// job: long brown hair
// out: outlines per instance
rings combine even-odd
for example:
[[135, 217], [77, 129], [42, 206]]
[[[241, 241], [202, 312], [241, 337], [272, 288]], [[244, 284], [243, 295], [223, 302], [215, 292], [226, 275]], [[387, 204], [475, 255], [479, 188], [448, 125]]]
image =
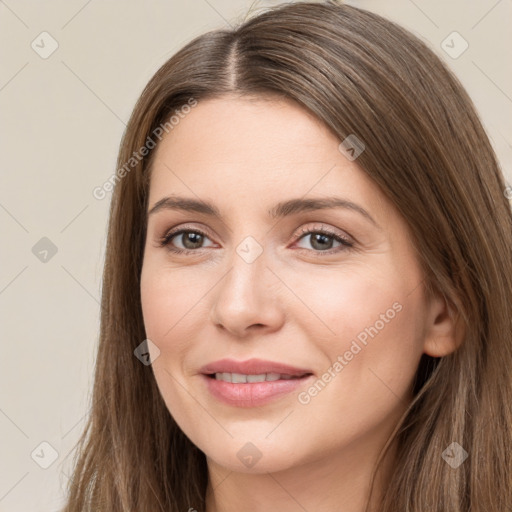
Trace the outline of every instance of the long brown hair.
[[[250, 19], [232, 30], [214, 30], [196, 38], [167, 61], [148, 83], [134, 109], [120, 147], [118, 167], [126, 172], [116, 174], [111, 206], [102, 295], [101, 328], [90, 416], [76, 450], [74, 472], [69, 483], [69, 500], [64, 512], [204, 511], [207, 474], [205, 456], [185, 436], [167, 410], [150, 368], [134, 357], [134, 350], [146, 337], [141, 313], [140, 280], [144, 246], [151, 152], [127, 169], [126, 164], [173, 113], [188, 103], [229, 94], [260, 97], [275, 95], [295, 101], [323, 121], [341, 141], [354, 133], [367, 147], [356, 162], [378, 185], [407, 221], [425, 276], [426, 290], [441, 292], [463, 323], [464, 340], [456, 352], [438, 359], [423, 355], [415, 382], [415, 397], [393, 435], [399, 445], [398, 458], [381, 506], [381, 512], [501, 512], [512, 508], [512, 381], [512, 216], [501, 171], [473, 104], [459, 82], [426, 45], [405, 30], [375, 14], [343, 4], [303, 2], [282, 5]], [[446, 463], [441, 454], [454, 441], [469, 455], [457, 469]]]

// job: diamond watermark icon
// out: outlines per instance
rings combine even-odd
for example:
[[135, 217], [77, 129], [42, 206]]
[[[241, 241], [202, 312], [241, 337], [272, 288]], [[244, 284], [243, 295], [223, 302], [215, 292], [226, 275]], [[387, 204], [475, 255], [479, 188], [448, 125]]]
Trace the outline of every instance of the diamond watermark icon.
[[458, 468], [466, 459], [468, 456], [468, 454], [461, 445], [456, 442], [452, 442], [442, 453], [442, 458], [454, 469]]
[[41, 262], [46, 263], [58, 252], [57, 246], [49, 239], [46, 237], [42, 237], [32, 248], [32, 252]]
[[58, 459], [59, 455], [57, 451], [49, 442], [43, 441], [33, 450], [31, 454], [31, 458], [43, 469], [47, 469]]
[[246, 467], [251, 468], [261, 459], [262, 455], [261, 451], [251, 442], [247, 442], [237, 453], [237, 456], [239, 459]]
[[356, 160], [365, 149], [365, 144], [354, 134], [350, 134], [339, 144], [338, 148], [341, 153], [350, 161]]
[[59, 45], [57, 41], [47, 32], [43, 31], [32, 41], [31, 46], [34, 51], [43, 59], [47, 59], [58, 49]]
[[262, 254], [263, 250], [262, 246], [251, 236], [248, 236], [238, 245], [236, 251], [241, 258], [247, 263], [249, 264], [253, 262]]
[[148, 366], [152, 364], [160, 355], [160, 351], [157, 345], [150, 340], [146, 339], [140, 344], [137, 347], [134, 351], [134, 355], [145, 365]]
[[456, 31], [452, 31], [441, 43], [441, 47], [452, 59], [456, 59], [460, 57], [469, 47], [469, 43], [465, 40], [461, 34]]

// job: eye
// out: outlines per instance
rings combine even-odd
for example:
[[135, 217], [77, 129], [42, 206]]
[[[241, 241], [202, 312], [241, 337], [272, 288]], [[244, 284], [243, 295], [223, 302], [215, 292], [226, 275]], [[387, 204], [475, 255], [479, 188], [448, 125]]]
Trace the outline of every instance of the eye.
[[[345, 250], [350, 250], [355, 245], [348, 237], [331, 231], [323, 226], [320, 228], [301, 229], [295, 236], [300, 249], [312, 251], [318, 255], [327, 255]], [[197, 229], [192, 229], [182, 228], [170, 232], [164, 235], [159, 241], [159, 245], [175, 253], [193, 253], [207, 247], [211, 247], [215, 245], [205, 233]], [[304, 243], [310, 246], [305, 248]]]
[[[308, 229], [301, 229], [298, 241], [300, 242], [304, 242], [314, 249], [315, 252], [323, 252], [328, 254], [353, 248], [354, 244], [346, 237], [337, 233], [333, 232], [323, 227], [319, 229], [310, 228]], [[302, 244], [302, 249], [309, 249]]]
[[204, 248], [205, 239], [211, 241], [206, 234], [198, 230], [186, 229], [179, 229], [181, 230], [172, 231], [164, 236], [160, 241], [160, 246], [166, 246], [169, 250], [177, 253], [194, 252], [195, 250]]

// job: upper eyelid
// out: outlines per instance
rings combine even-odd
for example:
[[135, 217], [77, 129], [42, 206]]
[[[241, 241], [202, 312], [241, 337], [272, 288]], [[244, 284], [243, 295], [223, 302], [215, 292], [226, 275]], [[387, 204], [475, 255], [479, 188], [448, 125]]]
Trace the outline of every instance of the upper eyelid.
[[175, 235], [180, 234], [184, 232], [196, 232], [206, 236], [209, 238], [212, 238], [210, 234], [208, 229], [202, 228], [193, 227], [186, 225], [180, 225], [180, 226], [166, 230], [161, 238], [169, 238]]
[[348, 239], [353, 240], [353, 238], [349, 234], [344, 232], [340, 233], [334, 228], [326, 227], [322, 222], [320, 227], [315, 226], [306, 228], [301, 227], [299, 230], [294, 231], [293, 236], [297, 238], [302, 237], [297, 235], [309, 234], [317, 232], [324, 232], [330, 235], [344, 239]]

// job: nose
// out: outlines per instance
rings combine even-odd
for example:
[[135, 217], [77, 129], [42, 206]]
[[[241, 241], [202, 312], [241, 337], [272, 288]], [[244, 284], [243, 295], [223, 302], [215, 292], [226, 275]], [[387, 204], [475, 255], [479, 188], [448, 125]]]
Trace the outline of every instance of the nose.
[[259, 335], [276, 331], [282, 326], [284, 319], [283, 301], [279, 299], [279, 280], [267, 266], [267, 261], [263, 254], [250, 264], [237, 254], [233, 255], [231, 267], [214, 289], [212, 294], [213, 302], [210, 312], [210, 320], [220, 329], [225, 330], [237, 337], [244, 338], [254, 333]]

